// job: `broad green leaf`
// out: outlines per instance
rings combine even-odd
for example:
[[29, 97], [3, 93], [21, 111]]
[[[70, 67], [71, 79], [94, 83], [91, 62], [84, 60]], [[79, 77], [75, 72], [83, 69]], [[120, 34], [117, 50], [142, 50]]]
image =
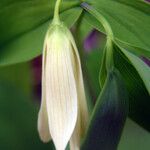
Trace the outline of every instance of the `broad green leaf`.
[[[149, 39], [150, 31], [149, 25], [150, 23], [150, 5], [147, 3], [143, 1], [133, 0], [107, 0], [94, 0], [96, 1], [90, 0], [85, 1], [91, 5], [92, 6], [88, 8], [90, 9], [94, 9], [102, 15], [107, 21], [111, 27], [114, 34], [115, 38], [119, 40], [130, 44], [137, 47], [150, 51], [150, 37]], [[104, 30], [98, 21], [93, 21], [93, 17], [89, 17], [90, 14], [86, 13], [85, 15], [89, 16], [85, 18], [87, 19], [87, 21], [100, 31], [104, 32]]]
[[126, 56], [135, 68], [139, 74], [145, 85], [150, 95], [150, 67], [143, 62], [140, 58], [133, 54], [122, 48], [121, 49], [121, 50]]
[[150, 51], [144, 49], [134, 46], [131, 45], [127, 43], [121, 41], [121, 43], [119, 40], [115, 41], [115, 43], [119, 44], [122, 48], [126, 49], [132, 53], [140, 57], [143, 56], [148, 57], [146, 58], [150, 58]]
[[[0, 45], [4, 44], [4, 45], [11, 40], [15, 39], [15, 38], [40, 26], [51, 19], [49, 18], [52, 18], [55, 4], [56, 1], [54, 0], [41, 0], [43, 1], [35, 0], [1, 0], [0, 3], [0, 21], [1, 19], [0, 26]], [[70, 1], [64, 0], [62, 4], [61, 2], [61, 9], [60, 11], [62, 12], [69, 9], [73, 7], [76, 7], [79, 3], [79, 1]]]
[[[7, 44], [1, 48], [0, 53], [0, 66], [10, 65], [11, 64], [23, 62], [30, 60], [39, 55], [42, 53], [44, 38], [46, 33], [47, 27], [48, 29], [49, 22], [43, 24], [37, 28], [26, 33], [12, 41]], [[71, 26], [73, 22], [71, 21], [76, 21], [76, 20], [79, 16], [80, 15], [82, 10], [78, 8], [74, 8], [65, 12], [60, 16], [63, 18], [67, 18], [66, 22], [65, 23], [69, 26]], [[70, 17], [66, 17], [69, 12], [69, 14], [71, 13]]]
[[130, 118], [149, 131], [150, 131], [150, 124], [149, 120], [150, 114], [149, 108], [150, 104], [150, 97], [148, 93], [142, 80], [137, 71], [132, 64], [128, 61], [126, 57], [117, 46], [114, 46], [114, 57], [115, 65], [119, 70], [121, 73], [125, 82], [128, 91], [129, 99], [129, 107], [130, 105], [129, 114]]
[[138, 125], [136, 123], [129, 119], [127, 119], [123, 132], [118, 148], [118, 150], [148, 150], [150, 146], [150, 133], [145, 130]]
[[76, 8], [72, 8], [68, 10], [67, 10], [60, 15], [61, 20], [68, 26], [68, 28], [72, 27], [75, 22], [77, 21], [80, 16], [82, 12], [82, 9], [79, 7], [74, 7]]
[[9, 82], [5, 82], [1, 80], [0, 83], [0, 134], [0, 149], [3, 150], [34, 150], [32, 149], [40, 150], [42, 149], [47, 150], [51, 149], [53, 150], [53, 146], [52, 143], [47, 144], [43, 144], [39, 139], [38, 133], [37, 130], [37, 115], [38, 111], [36, 102], [31, 100], [31, 98], [27, 95], [19, 88], [13, 85]]
[[116, 150], [117, 146], [119, 142], [123, 127], [127, 116], [128, 110], [128, 100], [126, 91], [121, 75], [117, 69], [112, 70], [114, 71], [109, 72], [104, 86], [98, 99], [92, 114], [90, 123], [85, 139], [81, 148], [81, 150], [90, 150], [93, 148], [96, 150], [102, 149], [103, 150]]

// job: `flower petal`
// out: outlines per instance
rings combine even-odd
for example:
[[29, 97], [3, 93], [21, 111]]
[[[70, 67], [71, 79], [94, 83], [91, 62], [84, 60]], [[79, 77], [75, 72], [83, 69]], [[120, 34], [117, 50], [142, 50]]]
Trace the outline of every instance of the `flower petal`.
[[77, 94], [76, 89], [75, 80], [73, 72], [71, 60], [70, 56], [72, 52], [72, 49], [70, 49], [70, 43], [67, 38], [67, 37], [59, 35], [54, 32], [54, 33], [49, 41], [47, 53], [46, 68], [46, 98], [48, 115], [49, 127], [51, 135], [57, 150], [64, 150], [70, 138], [75, 127], [76, 122], [77, 118]]
[[51, 138], [48, 124], [48, 120], [47, 111], [46, 104], [45, 89], [45, 62], [46, 56], [45, 52], [46, 54], [46, 48], [44, 43], [43, 59], [42, 60], [42, 97], [40, 110], [38, 116], [38, 130], [40, 138], [43, 142], [49, 142]]
[[81, 137], [83, 137], [85, 133], [88, 123], [88, 109], [86, 99], [84, 87], [83, 78], [82, 73], [80, 60], [79, 56], [78, 51], [73, 38], [71, 34], [71, 42], [75, 53], [73, 58], [72, 59], [74, 58], [74, 61], [72, 62], [74, 65], [74, 71], [76, 82], [77, 89], [78, 101], [78, 114], [77, 123], [74, 131], [70, 141], [70, 149], [73, 150], [79, 150], [80, 148], [80, 141]]

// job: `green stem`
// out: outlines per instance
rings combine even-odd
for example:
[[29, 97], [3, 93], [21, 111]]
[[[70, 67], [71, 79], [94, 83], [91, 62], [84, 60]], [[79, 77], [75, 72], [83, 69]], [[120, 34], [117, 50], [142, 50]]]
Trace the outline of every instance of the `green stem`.
[[53, 21], [54, 24], [60, 24], [59, 11], [61, 0], [57, 0], [55, 4], [54, 16]]
[[91, 6], [85, 2], [84, 1], [81, 5], [81, 7], [82, 7], [86, 10], [94, 17], [102, 24], [105, 30], [107, 36], [106, 49], [105, 48], [106, 52], [106, 67], [107, 71], [111, 69], [112, 69], [113, 65], [114, 67], [113, 58], [113, 44], [112, 46], [113, 42], [112, 44], [114, 38], [112, 30], [108, 22], [103, 15], [100, 14], [97, 10], [92, 8], [92, 6]]
[[105, 18], [106, 17], [102, 17], [104, 16], [100, 14], [97, 10], [92, 8], [93, 7], [88, 4], [89, 3], [84, 2], [81, 4], [81, 8], [82, 7], [87, 11], [100, 22], [103, 26], [108, 37], [109, 36], [112, 40], [113, 38], [113, 33], [111, 28], [108, 22]]
[[106, 70], [108, 71], [113, 69], [114, 68], [114, 64], [113, 53], [113, 46], [112, 39], [109, 38], [109, 36], [107, 37], [106, 48]]

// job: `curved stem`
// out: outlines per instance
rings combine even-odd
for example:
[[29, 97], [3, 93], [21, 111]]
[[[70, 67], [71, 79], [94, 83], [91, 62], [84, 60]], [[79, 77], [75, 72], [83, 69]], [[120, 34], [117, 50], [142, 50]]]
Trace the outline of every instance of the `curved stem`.
[[93, 7], [88, 4], [89, 3], [84, 2], [81, 4], [81, 8], [82, 7], [86, 10], [98, 20], [103, 26], [106, 32], [107, 36], [109, 36], [112, 40], [113, 38], [113, 33], [111, 28], [108, 22], [105, 18], [106, 17], [102, 17], [104, 16], [100, 14], [97, 10], [92, 8]]
[[54, 16], [53, 21], [54, 24], [60, 24], [59, 11], [61, 0], [57, 0], [55, 4]]
[[111, 69], [112, 69], [113, 65], [114, 67], [113, 58], [113, 47], [112, 42], [114, 38], [112, 29], [111, 28], [111, 27], [108, 22], [103, 15], [100, 14], [97, 10], [92, 8], [92, 6], [91, 6], [85, 2], [84, 1], [81, 5], [81, 7], [82, 7], [86, 10], [101, 23], [105, 30], [107, 36], [106, 49], [105, 48], [106, 52], [106, 67], [107, 71]]
[[109, 36], [107, 37], [106, 48], [106, 70], [108, 71], [113, 69], [114, 67], [113, 53], [113, 46], [112, 39], [109, 38]]

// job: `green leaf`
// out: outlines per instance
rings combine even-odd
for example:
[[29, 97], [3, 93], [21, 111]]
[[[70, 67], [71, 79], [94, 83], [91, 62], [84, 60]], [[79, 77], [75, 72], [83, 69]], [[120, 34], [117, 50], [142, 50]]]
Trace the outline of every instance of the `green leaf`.
[[135, 68], [139, 74], [145, 85], [150, 95], [150, 67], [144, 63], [141, 59], [133, 54], [122, 48], [121, 49], [121, 50], [126, 56]]
[[82, 9], [79, 7], [74, 7], [76, 8], [72, 8], [64, 12], [60, 15], [61, 20], [68, 26], [68, 28], [72, 27], [75, 22], [77, 21], [80, 16], [82, 12]]
[[150, 58], [150, 51], [148, 50], [143, 49], [135, 46], [133, 46], [127, 43], [126, 43], [118, 40], [114, 42], [118, 44], [123, 48], [126, 49], [132, 53], [140, 57], [143, 56], [148, 57], [146, 58]]
[[150, 146], [150, 133], [145, 130], [139, 126], [134, 122], [129, 119], [127, 119], [123, 132], [118, 148], [118, 150], [131, 150], [129, 149], [134, 150], [148, 150]]
[[95, 106], [94, 110], [92, 114], [90, 124], [85, 139], [81, 148], [81, 150], [91, 150], [94, 146], [94, 150], [100, 150], [98, 149], [107, 150], [116, 150], [117, 146], [119, 142], [123, 127], [127, 116], [128, 110], [128, 100], [126, 90], [121, 76], [117, 69], [112, 70], [114, 71], [109, 72], [104, 86]]
[[149, 109], [150, 103], [150, 97], [147, 90], [146, 89], [142, 80], [137, 71], [132, 64], [128, 61], [126, 57], [122, 52], [119, 47], [114, 45], [114, 59], [115, 65], [122, 75], [126, 85], [128, 91], [129, 97], [129, 107], [130, 105], [129, 114], [130, 118], [137, 122], [140, 125], [146, 129], [150, 131], [150, 124], [149, 119], [150, 113]]
[[[7, 4], [9, 3], [4, 4], [4, 8], [0, 7], [2, 8], [0, 16], [1, 21], [0, 26], [0, 33], [1, 31], [0, 40], [0, 66], [8, 65], [16, 63], [24, 62], [30, 60], [39, 55], [42, 53], [43, 44], [46, 31], [50, 22], [50, 20], [52, 17], [53, 9], [54, 5], [54, 1], [53, 0], [50, 7], [49, 3], [50, 3], [48, 0], [40, 1], [39, 2], [34, 0], [32, 1], [23, 1], [14, 3]], [[68, 27], [71, 27], [75, 22], [81, 14], [82, 10], [80, 7], [76, 7], [79, 5], [79, 1], [73, 2], [75, 1], [67, 1], [62, 4], [61, 11], [64, 11], [61, 15], [62, 20], [63, 20]], [[9, 15], [11, 11], [12, 13], [13, 14]], [[0, 2], [1, 5], [4, 2]]]
[[[143, 1], [131, 0], [94, 0], [96, 1], [90, 0], [85, 1], [91, 5], [91, 8], [88, 9], [94, 9], [106, 19], [111, 27], [114, 34], [115, 38], [119, 40], [130, 44], [137, 47], [150, 51], [150, 37], [149, 39], [150, 31], [149, 25], [150, 23], [150, 5], [147, 3]], [[91, 15], [87, 13], [85, 14], [89, 17], [86, 17], [87, 21], [91, 24], [97, 29], [102, 32], [104, 32], [104, 30], [98, 21], [93, 21], [94, 16], [93, 18], [88, 15]]]
[[[0, 21], [1, 19], [0, 26], [0, 34], [1, 32], [0, 39], [0, 45], [4, 44], [4, 45], [11, 40], [23, 34], [31, 31], [31, 30], [36, 28], [50, 20], [51, 17], [52, 19], [55, 4], [55, 0], [41, 0], [43, 1], [35, 0], [10, 0], [1, 0], [0, 3]], [[79, 1], [63, 1], [63, 3], [61, 3], [61, 7], [60, 12], [62, 12], [71, 8], [75, 7], [79, 5]]]

